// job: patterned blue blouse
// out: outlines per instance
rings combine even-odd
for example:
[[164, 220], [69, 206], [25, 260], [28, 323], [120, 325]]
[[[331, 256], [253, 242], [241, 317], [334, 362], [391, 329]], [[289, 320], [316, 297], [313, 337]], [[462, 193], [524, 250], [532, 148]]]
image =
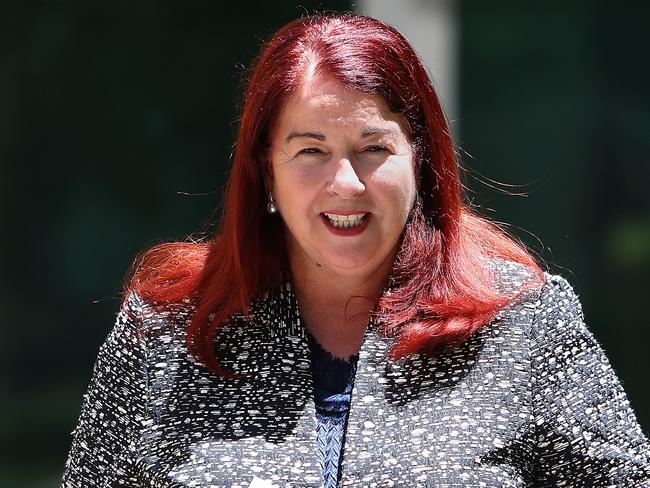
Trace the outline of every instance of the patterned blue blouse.
[[312, 335], [308, 334], [309, 343], [312, 361], [311, 363], [314, 386], [314, 399], [316, 408], [317, 430], [317, 446], [323, 480], [324, 488], [333, 488], [337, 486], [340, 474], [346, 426], [350, 410], [351, 396], [356, 368], [358, 355], [353, 356], [346, 360], [334, 357], [321, 346]]

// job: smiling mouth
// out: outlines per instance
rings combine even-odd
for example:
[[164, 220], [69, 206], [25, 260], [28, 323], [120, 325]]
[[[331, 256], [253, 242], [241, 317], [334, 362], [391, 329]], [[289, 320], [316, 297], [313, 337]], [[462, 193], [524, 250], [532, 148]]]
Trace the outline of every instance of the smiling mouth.
[[327, 213], [322, 213], [332, 225], [337, 228], [352, 228], [357, 227], [361, 225], [368, 214], [366, 213], [361, 213], [348, 215], [344, 215]]

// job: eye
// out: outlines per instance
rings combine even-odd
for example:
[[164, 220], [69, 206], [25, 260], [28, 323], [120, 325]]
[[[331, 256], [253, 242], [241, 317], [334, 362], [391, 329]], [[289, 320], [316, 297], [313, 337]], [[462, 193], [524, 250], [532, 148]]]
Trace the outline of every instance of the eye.
[[372, 153], [379, 153], [384, 152], [388, 150], [386, 147], [379, 145], [372, 145], [365, 148], [364, 151]]
[[321, 154], [322, 152], [319, 148], [313, 147], [309, 147], [311, 148], [306, 148], [299, 151], [299, 154]]

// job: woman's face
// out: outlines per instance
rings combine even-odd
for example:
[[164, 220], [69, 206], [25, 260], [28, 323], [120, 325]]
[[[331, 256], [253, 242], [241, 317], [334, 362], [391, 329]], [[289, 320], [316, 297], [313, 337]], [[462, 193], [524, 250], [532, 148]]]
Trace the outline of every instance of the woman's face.
[[292, 262], [310, 262], [340, 274], [364, 276], [392, 263], [402, 232], [416, 196], [413, 154], [403, 116], [391, 112], [383, 97], [350, 90], [329, 78], [315, 78], [305, 82], [287, 101], [280, 115], [271, 138], [272, 181], [270, 187], [287, 230], [289, 252]]

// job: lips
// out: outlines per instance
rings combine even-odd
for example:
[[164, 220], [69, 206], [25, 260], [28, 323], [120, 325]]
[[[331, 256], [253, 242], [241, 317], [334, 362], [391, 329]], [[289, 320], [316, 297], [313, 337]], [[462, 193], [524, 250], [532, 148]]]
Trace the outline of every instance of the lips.
[[361, 210], [356, 210], [344, 211], [338, 210], [336, 211], [326, 211], [321, 213], [321, 218], [325, 224], [326, 228], [333, 234], [340, 236], [353, 236], [361, 234], [367, 227], [372, 215], [370, 212], [365, 212]]
[[334, 227], [341, 228], [353, 228], [359, 226], [361, 224], [368, 213], [363, 213], [345, 214], [347, 215], [332, 213], [324, 212], [323, 214], [329, 221]]

